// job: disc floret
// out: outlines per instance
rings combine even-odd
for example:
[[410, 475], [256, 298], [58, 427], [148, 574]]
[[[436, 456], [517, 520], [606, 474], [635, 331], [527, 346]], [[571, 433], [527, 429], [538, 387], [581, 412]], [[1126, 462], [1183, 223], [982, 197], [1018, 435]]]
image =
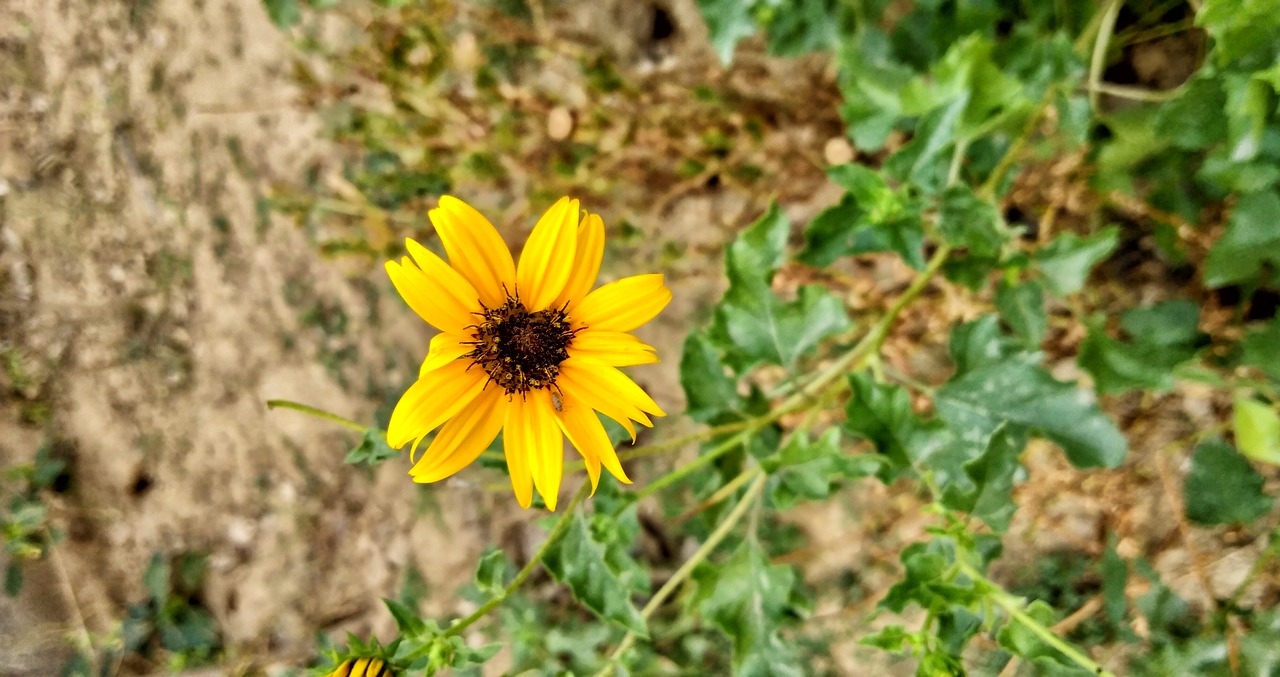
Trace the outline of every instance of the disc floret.
[[509, 294], [502, 305], [491, 308], [482, 305], [482, 312], [474, 313], [482, 319], [469, 327], [473, 340], [465, 343], [474, 347], [465, 356], [486, 372], [489, 381], [503, 388], [508, 396], [521, 395], [540, 388], [554, 388], [561, 364], [569, 356], [568, 349], [577, 331], [570, 327], [565, 306], [530, 312], [516, 295]]

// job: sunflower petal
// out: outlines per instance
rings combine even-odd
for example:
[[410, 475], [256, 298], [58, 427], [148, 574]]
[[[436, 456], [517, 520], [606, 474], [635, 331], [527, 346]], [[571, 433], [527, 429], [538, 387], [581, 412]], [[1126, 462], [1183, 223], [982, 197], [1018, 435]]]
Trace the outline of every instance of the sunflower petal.
[[544, 310], [561, 294], [573, 268], [579, 219], [579, 202], [566, 197], [561, 199], [541, 217], [528, 238], [520, 256], [516, 271], [516, 286], [520, 297], [526, 308], [532, 312]]
[[[480, 310], [479, 303], [471, 285], [437, 256], [418, 246], [424, 254], [418, 266], [413, 265], [407, 256], [400, 263], [389, 261], [384, 266], [395, 287], [405, 301], [422, 319], [443, 332], [461, 333], [465, 327], [473, 322], [472, 312]], [[407, 243], [418, 244], [409, 239]]]
[[595, 214], [588, 214], [578, 227], [577, 242], [572, 270], [563, 290], [551, 305], [558, 308], [567, 304], [571, 306], [575, 305], [591, 291], [599, 272], [603, 254], [605, 235], [604, 225], [601, 218]]
[[431, 339], [428, 354], [421, 366], [419, 377], [420, 379], [428, 372], [439, 368], [470, 352], [474, 347], [464, 342], [472, 340], [464, 335], [441, 332]]
[[612, 366], [630, 366], [655, 363], [659, 361], [654, 348], [641, 342], [633, 335], [621, 332], [602, 331], [587, 329], [579, 332], [573, 339], [568, 349], [569, 355]]
[[473, 462], [496, 437], [504, 423], [507, 403], [504, 390], [495, 385], [486, 389], [464, 410], [444, 424], [422, 457], [409, 472], [414, 481], [420, 483], [436, 482], [451, 476]]
[[672, 294], [664, 284], [662, 274], [646, 274], [629, 277], [601, 286], [590, 293], [577, 305], [569, 309], [569, 314], [575, 327], [585, 327], [605, 331], [628, 332], [653, 319], [671, 300]]
[[486, 378], [484, 371], [479, 369], [468, 372], [471, 362], [464, 360], [456, 360], [446, 365], [428, 372], [417, 380], [401, 397], [392, 413], [387, 432], [387, 443], [393, 448], [399, 448], [408, 442], [422, 437], [438, 427], [473, 401], [483, 388]]
[[595, 411], [578, 398], [566, 393], [562, 397], [562, 403], [559, 421], [564, 432], [584, 459], [594, 492], [598, 484], [602, 464], [620, 481], [627, 484], [631, 483], [621, 466], [613, 445], [608, 436]]
[[525, 401], [520, 398], [512, 398], [507, 407], [503, 431], [504, 437], [504, 452], [506, 459], [514, 493], [522, 508], [529, 508], [532, 501], [533, 483], [525, 439], [526, 433], [524, 422], [525, 416]]
[[564, 394], [581, 399], [584, 404], [612, 419], [625, 428], [634, 443], [636, 435], [632, 420], [652, 428], [651, 420], [637, 407], [619, 397], [607, 384], [595, 379], [589, 369], [591, 363], [580, 359], [570, 358], [561, 363], [557, 382]]
[[513, 286], [515, 279], [515, 266], [509, 250], [494, 226], [479, 212], [463, 201], [451, 196], [441, 196], [438, 208], [431, 210], [429, 216], [444, 246], [451, 265], [475, 287], [482, 302], [488, 307], [497, 307], [505, 301], [506, 295], [502, 285]]
[[524, 419], [527, 433], [524, 440], [527, 450], [533, 482], [549, 510], [555, 511], [563, 474], [564, 440], [556, 418], [549, 391], [538, 389], [526, 393], [524, 404]]
[[561, 365], [562, 370], [567, 363], [574, 362], [570, 367], [584, 371], [583, 378], [605, 389], [627, 405], [649, 414], [657, 416], [666, 416], [663, 412], [648, 394], [629, 377], [617, 368], [588, 361], [568, 360]]

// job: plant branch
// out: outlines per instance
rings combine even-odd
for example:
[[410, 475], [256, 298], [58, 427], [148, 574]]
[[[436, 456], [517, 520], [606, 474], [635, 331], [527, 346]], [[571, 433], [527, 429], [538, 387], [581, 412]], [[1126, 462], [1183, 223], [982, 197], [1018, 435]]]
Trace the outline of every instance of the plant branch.
[[267, 407], [271, 409], [282, 408], [296, 410], [337, 424], [357, 432], [366, 433], [370, 428], [328, 411], [289, 400], [274, 399], [266, 402]]
[[503, 590], [501, 594], [489, 600], [466, 617], [451, 626], [442, 633], [444, 637], [456, 636], [494, 609], [500, 606], [526, 581], [543, 559], [549, 550], [564, 533], [575, 511], [589, 493], [589, 485], [584, 482], [557, 521], [539, 549]]
[[[759, 497], [765, 485], [766, 476], [758, 473], [740, 501], [717, 527], [703, 544], [681, 566], [652, 597], [641, 611], [642, 617], [647, 621], [673, 592], [718, 545], [742, 518]], [[629, 631], [621, 642], [610, 655], [606, 666], [596, 673], [598, 677], [602, 677], [609, 674], [609, 668], [635, 643], [636, 635]], [[754, 468], [743, 473], [752, 473]]]

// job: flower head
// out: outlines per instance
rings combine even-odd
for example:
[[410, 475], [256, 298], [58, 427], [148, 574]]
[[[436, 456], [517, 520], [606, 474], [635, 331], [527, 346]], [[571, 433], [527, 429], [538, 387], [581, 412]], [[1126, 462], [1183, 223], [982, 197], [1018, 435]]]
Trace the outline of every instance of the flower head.
[[655, 350], [628, 333], [656, 316], [672, 298], [659, 273], [629, 277], [593, 289], [603, 254], [604, 224], [598, 215], [581, 213], [578, 201], [563, 197], [541, 217], [526, 242], [517, 266], [496, 229], [483, 215], [462, 201], [446, 195], [429, 215], [448, 256], [448, 263], [412, 239], [405, 241], [410, 256], [385, 264], [392, 282], [410, 307], [440, 332], [432, 340], [417, 380], [401, 397], [390, 419], [386, 439], [394, 449], [413, 442], [411, 457], [426, 435], [441, 428], [410, 472], [415, 482], [435, 482], [449, 477], [474, 461], [502, 430], [505, 456], [516, 498], [527, 509], [535, 487], [548, 507], [554, 511], [563, 473], [563, 435], [583, 457], [594, 490], [603, 467], [625, 484], [629, 482], [596, 411], [620, 423], [635, 440], [634, 421], [651, 427], [650, 415], [665, 416], [655, 402], [618, 367], [658, 362]]

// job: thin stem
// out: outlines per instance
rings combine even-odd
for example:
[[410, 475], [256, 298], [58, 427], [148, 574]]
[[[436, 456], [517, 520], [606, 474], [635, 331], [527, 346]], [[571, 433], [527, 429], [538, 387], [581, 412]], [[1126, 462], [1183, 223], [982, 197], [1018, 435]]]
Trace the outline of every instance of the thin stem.
[[1049, 87], [1036, 110], [1032, 113], [1018, 138], [1010, 145], [993, 170], [977, 191], [979, 197], [989, 200], [993, 199], [1001, 181], [1017, 159], [1019, 154], [1036, 128], [1041, 118], [1053, 99], [1053, 94], [1057, 91], [1055, 87]]
[[1104, 83], [1089, 83], [1088, 88], [1092, 97], [1099, 93], [1126, 99], [1149, 102], [1164, 102], [1178, 97], [1182, 91], [1182, 87], [1166, 90], [1153, 90], [1142, 88]]
[[589, 493], [589, 485], [584, 482], [555, 524], [540, 548], [504, 589], [501, 594], [489, 600], [466, 617], [456, 623], [443, 632], [443, 637], [456, 636], [494, 609], [502, 604], [526, 581], [543, 559], [552, 546], [556, 543], [566, 530], [575, 511]]
[[768, 422], [768, 416], [751, 420], [759, 423], [755, 427], [742, 430], [730, 438], [724, 441], [706, 453], [702, 454], [687, 464], [672, 471], [654, 481], [641, 490], [635, 493], [634, 498], [637, 502], [660, 491], [669, 486], [682, 480], [698, 469], [731, 451], [744, 441], [756, 429]]
[[[698, 549], [653, 596], [641, 611], [641, 616], [647, 621], [675, 590], [733, 529], [759, 497], [765, 485], [766, 476], [759, 473], [739, 502]], [[629, 630], [621, 642], [610, 655], [606, 666], [596, 673], [598, 677], [609, 674], [609, 669], [635, 643], [636, 635]], [[743, 472], [753, 472], [754, 469]]]
[[1106, 55], [1110, 40], [1113, 34], [1116, 21], [1122, 4], [1122, 0], [1111, 0], [1102, 13], [1101, 20], [1091, 59], [1088, 77], [1089, 93], [1089, 98], [1091, 109], [1097, 112], [1099, 108], [1099, 87], [1102, 83], [1103, 71], [1106, 64]]
[[1113, 673], [1107, 670], [1073, 645], [1061, 638], [1051, 630], [1025, 612], [1021, 598], [1016, 597], [988, 579], [968, 563], [961, 560], [957, 562], [963, 572], [978, 584], [986, 586], [990, 589], [990, 594], [986, 596], [1007, 613], [1010, 619], [1017, 622], [1046, 643], [1059, 651], [1068, 658], [1092, 673], [1104, 677], [1116, 677]]
[[266, 401], [268, 409], [283, 408], [296, 410], [340, 425], [357, 432], [364, 433], [370, 428], [328, 411], [288, 400], [275, 399]]
[[762, 471], [759, 466], [754, 466], [748, 470], [743, 472], [714, 492], [710, 497], [674, 519], [676, 523], [682, 522], [732, 496], [736, 491]]

